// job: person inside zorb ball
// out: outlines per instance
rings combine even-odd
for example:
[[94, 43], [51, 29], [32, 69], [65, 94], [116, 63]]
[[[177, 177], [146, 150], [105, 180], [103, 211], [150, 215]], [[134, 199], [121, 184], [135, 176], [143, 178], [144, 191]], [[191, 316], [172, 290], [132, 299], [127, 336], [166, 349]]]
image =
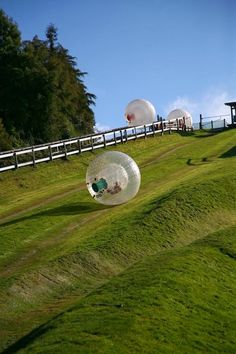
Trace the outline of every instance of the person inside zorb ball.
[[97, 156], [90, 164], [87, 170], [86, 177], [87, 188], [92, 197], [99, 202], [106, 205], [116, 205], [128, 202], [131, 199], [136, 195], [139, 189], [141, 180], [140, 172], [138, 167], [134, 160], [129, 156], [121, 152], [113, 151], [109, 151]]
[[129, 103], [125, 109], [125, 118], [128, 124], [128, 126], [135, 126], [148, 124], [153, 123], [156, 119], [156, 111], [154, 107], [151, 102], [148, 101], [143, 99], [135, 99]]

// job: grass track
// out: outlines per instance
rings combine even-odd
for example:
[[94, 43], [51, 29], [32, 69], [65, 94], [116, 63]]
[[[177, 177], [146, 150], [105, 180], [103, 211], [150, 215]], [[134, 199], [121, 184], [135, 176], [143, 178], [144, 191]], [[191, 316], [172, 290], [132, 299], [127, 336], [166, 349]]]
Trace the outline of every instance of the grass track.
[[[55, 352], [108, 353], [187, 353], [218, 352], [235, 353], [236, 345], [233, 334], [236, 330], [234, 318], [236, 302], [233, 297], [236, 285], [235, 273], [235, 236], [236, 218], [235, 197], [236, 187], [234, 147], [235, 131], [227, 131], [216, 135], [198, 134], [187, 136], [176, 134], [133, 142], [113, 148], [127, 153], [141, 166], [142, 182], [139, 194], [125, 206], [107, 207], [97, 204], [89, 197], [84, 182], [84, 177], [88, 163], [99, 151], [82, 155], [67, 162], [63, 161], [42, 165], [34, 169], [28, 168], [0, 175], [1, 191], [0, 223], [1, 251], [0, 261], [1, 320], [1, 348], [7, 352], [51, 353]], [[213, 293], [217, 300], [212, 302]]]

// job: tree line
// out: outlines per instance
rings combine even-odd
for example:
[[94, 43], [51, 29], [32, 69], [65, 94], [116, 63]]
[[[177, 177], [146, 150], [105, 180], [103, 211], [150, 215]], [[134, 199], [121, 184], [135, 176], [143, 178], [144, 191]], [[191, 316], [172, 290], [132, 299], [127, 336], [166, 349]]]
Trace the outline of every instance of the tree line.
[[56, 26], [50, 24], [46, 30], [46, 37], [43, 41], [36, 36], [31, 40], [22, 40], [17, 24], [0, 9], [0, 151], [27, 145], [33, 145], [56, 140], [65, 139], [75, 136], [92, 133], [95, 124], [94, 115], [91, 106], [95, 104], [96, 96], [88, 92], [83, 80], [86, 73], [80, 71], [77, 65], [76, 58], [70, 55], [68, 50], [58, 42]]

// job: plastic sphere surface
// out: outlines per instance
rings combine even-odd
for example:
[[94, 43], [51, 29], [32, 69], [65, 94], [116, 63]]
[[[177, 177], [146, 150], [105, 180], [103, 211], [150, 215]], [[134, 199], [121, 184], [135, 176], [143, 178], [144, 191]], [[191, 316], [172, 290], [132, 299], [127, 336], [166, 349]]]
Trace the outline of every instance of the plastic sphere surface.
[[156, 112], [154, 106], [149, 101], [142, 99], [138, 99], [131, 101], [127, 106], [125, 110], [125, 118], [128, 123], [129, 126], [134, 126], [143, 125], [147, 124], [152, 123], [156, 120]]
[[192, 126], [192, 118], [189, 112], [185, 110], [181, 109], [174, 109], [168, 114], [167, 119], [168, 120], [170, 120], [180, 118], [184, 118], [185, 120], [185, 124], [187, 128], [191, 128]]
[[116, 205], [125, 203], [135, 196], [139, 190], [141, 178], [139, 168], [133, 159], [124, 153], [115, 151], [108, 151], [97, 156], [90, 164], [87, 170], [86, 179], [87, 187], [92, 197], [99, 202], [106, 205]]

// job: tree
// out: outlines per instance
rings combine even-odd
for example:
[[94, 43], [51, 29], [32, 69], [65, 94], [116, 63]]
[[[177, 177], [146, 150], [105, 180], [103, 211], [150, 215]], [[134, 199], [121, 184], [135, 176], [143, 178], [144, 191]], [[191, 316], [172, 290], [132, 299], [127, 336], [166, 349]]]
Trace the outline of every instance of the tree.
[[15, 23], [1, 9], [0, 16], [0, 110], [3, 127], [8, 134], [15, 138], [10, 141], [17, 145], [23, 141], [26, 144], [35, 144], [93, 132], [94, 120], [94, 114], [91, 108], [95, 101], [96, 96], [88, 92], [83, 80], [86, 73], [81, 72], [77, 66], [76, 59], [69, 54], [68, 50], [58, 43], [57, 28], [51, 23], [46, 30], [46, 40], [41, 40], [36, 36], [30, 41], [21, 41], [20, 33]]
[[12, 19], [5, 14], [3, 10], [0, 9], [0, 55], [5, 54], [7, 54], [18, 51], [20, 46], [21, 40], [20, 32], [16, 24], [17, 23], [14, 23]]
[[6, 131], [2, 121], [2, 119], [0, 119], [0, 151], [3, 151], [11, 149], [12, 142], [10, 137]]
[[47, 27], [46, 32], [46, 36], [48, 41], [49, 47], [51, 51], [54, 50], [58, 35], [57, 37], [57, 28], [52, 24], [51, 24]]
[[14, 87], [18, 85], [18, 80], [21, 75], [19, 71], [19, 57], [21, 40], [20, 33], [16, 25], [11, 18], [10, 18], [0, 9], [0, 79], [0, 115], [3, 119], [4, 125], [8, 125], [9, 130], [10, 129], [12, 117], [11, 112], [12, 103], [14, 102], [15, 94], [16, 93]]

